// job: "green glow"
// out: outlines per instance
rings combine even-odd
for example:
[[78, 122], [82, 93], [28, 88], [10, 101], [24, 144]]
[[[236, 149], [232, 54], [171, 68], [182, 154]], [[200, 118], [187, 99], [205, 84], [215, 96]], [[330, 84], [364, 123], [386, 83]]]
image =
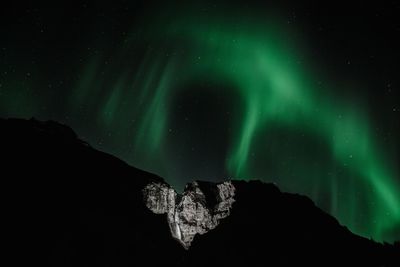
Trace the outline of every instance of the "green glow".
[[[168, 112], [171, 98], [179, 93], [178, 88], [190, 89], [184, 86], [188, 82], [199, 78], [223, 82], [233, 85], [232, 91], [237, 89], [243, 101], [242, 111], [239, 117], [231, 119], [240, 125], [233, 134], [225, 166], [233, 178], [256, 178], [253, 173], [250, 152], [256, 149], [255, 136], [268, 129], [269, 124], [283, 124], [287, 129], [298, 128], [323, 141], [331, 152], [335, 164], [345, 166], [343, 175], [347, 180], [345, 185], [334, 179], [325, 177], [326, 173], [311, 166], [294, 176], [299, 180], [308, 175], [316, 176], [321, 187], [330, 187], [330, 211], [351, 229], [356, 232], [379, 240], [383, 239], [385, 229], [400, 223], [400, 198], [398, 192], [399, 186], [390, 172], [383, 163], [383, 158], [371, 136], [368, 122], [356, 106], [331, 104], [315, 87], [312, 76], [296, 63], [298, 55], [284, 41], [279, 39], [278, 29], [270, 29], [252, 24], [248, 24], [239, 30], [209, 18], [201, 23], [186, 19], [176, 21], [165, 27], [155, 28], [151, 38], [160, 43], [166, 42], [170, 46], [168, 62], [162, 70], [147, 112], [141, 124], [137, 146], [143, 151], [150, 147], [148, 151], [158, 158], [164, 148], [160, 144], [167, 140], [168, 126]], [[287, 190], [304, 193], [313, 196], [310, 187], [279, 178], [277, 182]], [[158, 65], [160, 56], [156, 54], [146, 60]], [[180, 55], [178, 50], [183, 48], [179, 42], [185, 42], [185, 53]], [[364, 209], [369, 210], [364, 215], [356, 215]], [[258, 138], [264, 142], [273, 142], [276, 140], [265, 140]], [[279, 161], [279, 151], [273, 151], [278, 154], [275, 160]], [[273, 180], [266, 175], [261, 178]]]
[[[318, 78], [313, 65], [308, 65], [299, 40], [290, 40], [291, 30], [282, 26], [278, 18], [259, 19], [243, 15], [230, 17], [224, 13], [213, 15], [181, 15], [177, 13], [170, 17], [146, 19], [140, 30], [134, 30], [125, 43], [114, 52], [109, 64], [104, 63], [106, 55], [95, 55], [81, 72], [81, 77], [69, 95], [65, 115], [72, 117], [69, 124], [94, 140], [107, 139], [108, 143], [104, 150], [120, 156], [133, 165], [163, 176], [168, 182], [179, 186], [191, 179], [207, 179], [208, 177], [187, 177], [192, 175], [183, 162], [188, 157], [182, 149], [198, 145], [218, 148], [218, 142], [191, 137], [196, 133], [183, 132], [178, 136], [182, 139], [172, 137], [182, 125], [172, 124], [173, 118], [186, 115], [173, 113], [176, 99], [186, 90], [199, 95], [198, 89], [192, 89], [193, 83], [212, 84], [208, 87], [217, 96], [223, 95], [231, 106], [227, 108], [227, 120], [221, 122], [221, 129], [229, 128], [223, 155], [225, 173], [234, 179], [263, 179], [268, 182], [276, 182], [282, 190], [308, 195], [319, 205], [356, 233], [379, 240], [393, 241], [400, 238], [391, 234], [400, 228], [400, 186], [396, 176], [396, 166], [391, 165], [385, 152], [374, 135], [364, 107], [335, 97], [335, 84], [318, 87]], [[45, 99], [28, 101], [29, 93], [19, 93], [15, 87], [0, 103], [4, 113], [25, 116], [37, 115], [41, 102], [52, 101], [50, 96]], [[14, 96], [24, 104], [26, 110], [21, 112], [12, 102]], [[203, 172], [209, 175], [221, 175], [212, 168]], [[212, 165], [213, 155], [201, 155]], [[90, 134], [93, 128], [96, 134]]]

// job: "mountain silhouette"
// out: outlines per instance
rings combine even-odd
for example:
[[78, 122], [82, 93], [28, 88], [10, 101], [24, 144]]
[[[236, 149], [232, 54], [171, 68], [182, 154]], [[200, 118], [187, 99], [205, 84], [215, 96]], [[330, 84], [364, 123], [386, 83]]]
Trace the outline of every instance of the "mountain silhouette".
[[[282, 192], [274, 185], [256, 181], [232, 181], [235, 191], [234, 200], [229, 215], [220, 220], [218, 226], [204, 234], [195, 236], [189, 248], [185, 249], [171, 235], [166, 214], [155, 214], [147, 207], [142, 190], [151, 183], [168, 185], [163, 179], [155, 175], [132, 167], [115, 157], [96, 150], [78, 138], [70, 128], [56, 122], [18, 119], [0, 119], [1, 169], [3, 204], [2, 214], [3, 228], [2, 234], [4, 259], [11, 266], [167, 266], [278, 266], [400, 266], [400, 247], [398, 242], [393, 245], [378, 243], [351, 233], [346, 227], [340, 225], [337, 220], [314, 205], [310, 199], [304, 196]], [[208, 205], [215, 205], [210, 195], [213, 190], [213, 184], [199, 181], [199, 185], [205, 193], [204, 201], [208, 201]]]

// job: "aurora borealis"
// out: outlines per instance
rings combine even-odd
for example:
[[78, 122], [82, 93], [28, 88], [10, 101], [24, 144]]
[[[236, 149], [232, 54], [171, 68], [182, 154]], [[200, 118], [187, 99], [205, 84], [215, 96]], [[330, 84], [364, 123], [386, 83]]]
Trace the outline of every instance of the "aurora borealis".
[[[346, 77], [343, 70], [329, 70], [333, 67], [315, 57], [308, 46], [317, 39], [300, 32], [301, 27], [291, 25], [278, 9], [234, 6], [227, 10], [223, 6], [207, 5], [184, 5], [142, 9], [130, 17], [128, 11], [120, 19], [116, 11], [100, 18], [85, 20], [87, 26], [96, 21], [94, 29], [107, 25], [98, 35], [91, 35], [92, 27], [62, 26], [72, 32], [83, 30], [87, 34], [69, 35], [81, 41], [64, 46], [69, 40], [56, 41], [39, 40], [37, 46], [46, 56], [41, 61], [40, 52], [37, 60], [47, 67], [33, 67], [25, 45], [11, 43], [4, 45], [0, 96], [0, 115], [57, 120], [71, 125], [81, 136], [95, 147], [122, 158], [132, 165], [158, 174], [179, 189], [190, 180], [257, 179], [276, 183], [282, 190], [306, 195], [355, 233], [381, 241], [392, 241], [400, 239], [400, 194], [398, 125], [393, 126], [399, 107], [390, 106], [391, 117], [385, 120], [380, 107], [370, 106], [366, 100], [372, 97], [362, 89], [369, 86], [359, 77]], [[53, 47], [63, 47], [66, 51], [56, 72], [51, 56], [64, 52]], [[385, 140], [376, 128], [392, 127], [395, 131]], [[109, 22], [110, 17], [124, 25], [121, 30], [121, 36], [115, 37], [115, 22]], [[391, 56], [397, 69], [399, 54]], [[12, 71], [8, 69], [11, 64], [19, 66]], [[390, 90], [400, 90], [390, 83]], [[335, 54], [334, 47], [326, 53]], [[350, 59], [342, 65], [352, 65]]]

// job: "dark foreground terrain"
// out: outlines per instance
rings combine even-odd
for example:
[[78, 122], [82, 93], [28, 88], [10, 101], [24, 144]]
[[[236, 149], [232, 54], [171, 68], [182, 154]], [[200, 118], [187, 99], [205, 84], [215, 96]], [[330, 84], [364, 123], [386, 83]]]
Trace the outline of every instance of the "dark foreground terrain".
[[15, 266], [214, 266], [400, 266], [400, 245], [383, 245], [355, 235], [339, 224], [334, 218], [317, 208], [308, 197], [280, 192], [276, 186], [255, 181], [251, 182], [233, 181], [236, 190], [235, 199], [230, 216], [222, 220], [218, 226], [206, 234], [196, 236], [190, 248], [186, 250], [171, 236], [165, 215], [154, 214], [144, 205], [142, 189], [151, 182], [163, 183], [162, 178], [135, 168], [110, 155], [97, 151], [78, 139], [71, 129], [54, 122], [41, 122], [34, 120], [0, 119], [1, 178], [3, 199], [2, 220], [3, 261], [10, 262]]

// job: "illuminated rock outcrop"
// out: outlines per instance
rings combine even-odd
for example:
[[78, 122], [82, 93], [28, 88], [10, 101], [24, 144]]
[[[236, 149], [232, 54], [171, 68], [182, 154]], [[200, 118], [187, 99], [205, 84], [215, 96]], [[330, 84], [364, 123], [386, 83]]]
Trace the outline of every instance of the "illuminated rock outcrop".
[[167, 218], [172, 236], [180, 242], [185, 249], [188, 249], [196, 234], [204, 234], [213, 229], [218, 225], [220, 220], [229, 216], [234, 200], [235, 188], [230, 181], [216, 184], [204, 182], [198, 182], [194, 181], [186, 186], [182, 195], [177, 194], [169, 185], [162, 183], [152, 183], [147, 185], [143, 190], [144, 197], [146, 205], [150, 210], [157, 214], [167, 214]]

